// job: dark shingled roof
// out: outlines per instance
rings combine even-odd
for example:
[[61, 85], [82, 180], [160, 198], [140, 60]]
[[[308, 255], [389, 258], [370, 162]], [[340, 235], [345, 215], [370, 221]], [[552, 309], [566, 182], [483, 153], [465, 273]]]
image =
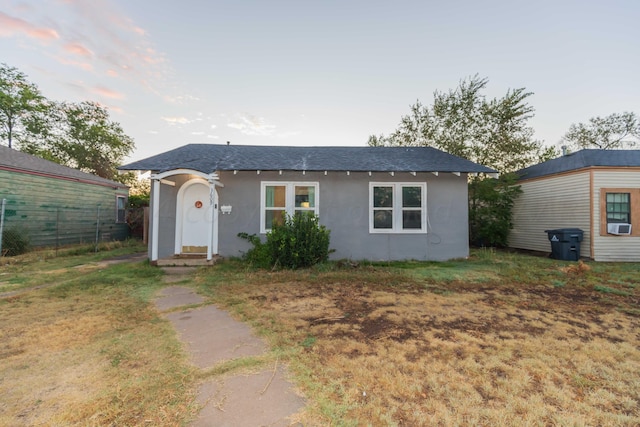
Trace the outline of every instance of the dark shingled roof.
[[98, 184], [105, 186], [126, 188], [126, 186], [120, 183], [90, 174], [31, 155], [4, 146], [0, 146], [0, 169], [7, 169], [31, 173], [40, 174], [53, 177], [59, 177], [64, 179]]
[[205, 173], [228, 170], [265, 170], [325, 171], [420, 172], [436, 172], [494, 173], [494, 170], [433, 148], [423, 147], [314, 147], [268, 146], [190, 144], [158, 155], [122, 166], [118, 169], [127, 170], [150, 170], [158, 173], [181, 168], [193, 169]]
[[516, 172], [520, 180], [530, 179], [550, 175], [592, 167], [640, 167], [640, 150], [613, 150], [591, 149], [585, 149], [580, 151], [562, 156], [545, 162], [522, 169]]

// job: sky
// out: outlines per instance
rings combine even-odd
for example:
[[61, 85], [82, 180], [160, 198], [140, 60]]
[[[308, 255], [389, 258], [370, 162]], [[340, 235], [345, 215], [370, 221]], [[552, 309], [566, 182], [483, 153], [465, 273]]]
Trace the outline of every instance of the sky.
[[191, 143], [229, 143], [241, 145], [364, 146], [371, 134], [391, 133], [416, 101], [431, 105], [434, 91], [454, 90], [462, 79], [477, 75], [489, 79], [486, 96], [502, 97], [510, 89], [525, 88], [534, 94], [527, 99], [536, 112], [530, 123], [537, 139], [548, 145], [557, 145], [572, 123], [587, 122], [589, 118], [630, 111], [640, 114], [640, 2], [636, 0], [445, 1], [253, 0], [0, 0], [0, 62], [19, 69], [50, 99], [69, 102], [96, 101], [108, 108], [111, 116], [136, 143], [136, 149], [127, 161], [138, 160]]

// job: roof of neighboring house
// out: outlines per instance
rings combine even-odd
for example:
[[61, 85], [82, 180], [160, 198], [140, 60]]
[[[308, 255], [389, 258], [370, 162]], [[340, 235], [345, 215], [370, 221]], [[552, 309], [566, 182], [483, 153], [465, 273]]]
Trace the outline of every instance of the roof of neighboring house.
[[124, 184], [120, 183], [77, 170], [69, 167], [9, 148], [5, 146], [0, 146], [0, 170], [6, 170], [69, 180], [105, 186], [127, 188]]
[[497, 172], [492, 169], [430, 147], [310, 147], [191, 144], [145, 159], [122, 166], [118, 169], [127, 170], [150, 170], [158, 173], [182, 168], [195, 170], [205, 173], [227, 170], [275, 170], [320, 171], [425, 172], [437, 172], [492, 173]]
[[580, 151], [562, 156], [545, 162], [522, 169], [516, 172], [520, 180], [530, 179], [550, 175], [592, 167], [640, 167], [640, 150], [614, 150], [592, 149], [585, 149]]

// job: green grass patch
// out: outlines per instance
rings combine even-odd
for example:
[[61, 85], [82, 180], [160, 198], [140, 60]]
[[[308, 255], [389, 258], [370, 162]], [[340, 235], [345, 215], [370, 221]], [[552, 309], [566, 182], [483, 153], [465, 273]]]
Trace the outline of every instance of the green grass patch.
[[611, 294], [623, 296], [628, 296], [632, 294], [630, 292], [617, 289], [606, 286], [601, 285], [597, 285], [593, 287], [595, 291], [607, 294]]

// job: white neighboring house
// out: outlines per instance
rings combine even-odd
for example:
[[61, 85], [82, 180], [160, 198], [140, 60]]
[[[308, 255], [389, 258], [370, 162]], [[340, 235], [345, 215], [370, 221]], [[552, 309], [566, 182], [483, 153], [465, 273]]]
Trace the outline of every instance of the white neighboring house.
[[581, 256], [600, 261], [617, 261], [640, 262], [640, 150], [608, 150], [586, 149], [517, 171], [522, 192], [514, 206], [513, 228], [509, 238], [509, 247], [529, 250], [550, 252], [550, 243], [545, 230], [564, 228], [581, 228], [585, 234], [581, 246]]

